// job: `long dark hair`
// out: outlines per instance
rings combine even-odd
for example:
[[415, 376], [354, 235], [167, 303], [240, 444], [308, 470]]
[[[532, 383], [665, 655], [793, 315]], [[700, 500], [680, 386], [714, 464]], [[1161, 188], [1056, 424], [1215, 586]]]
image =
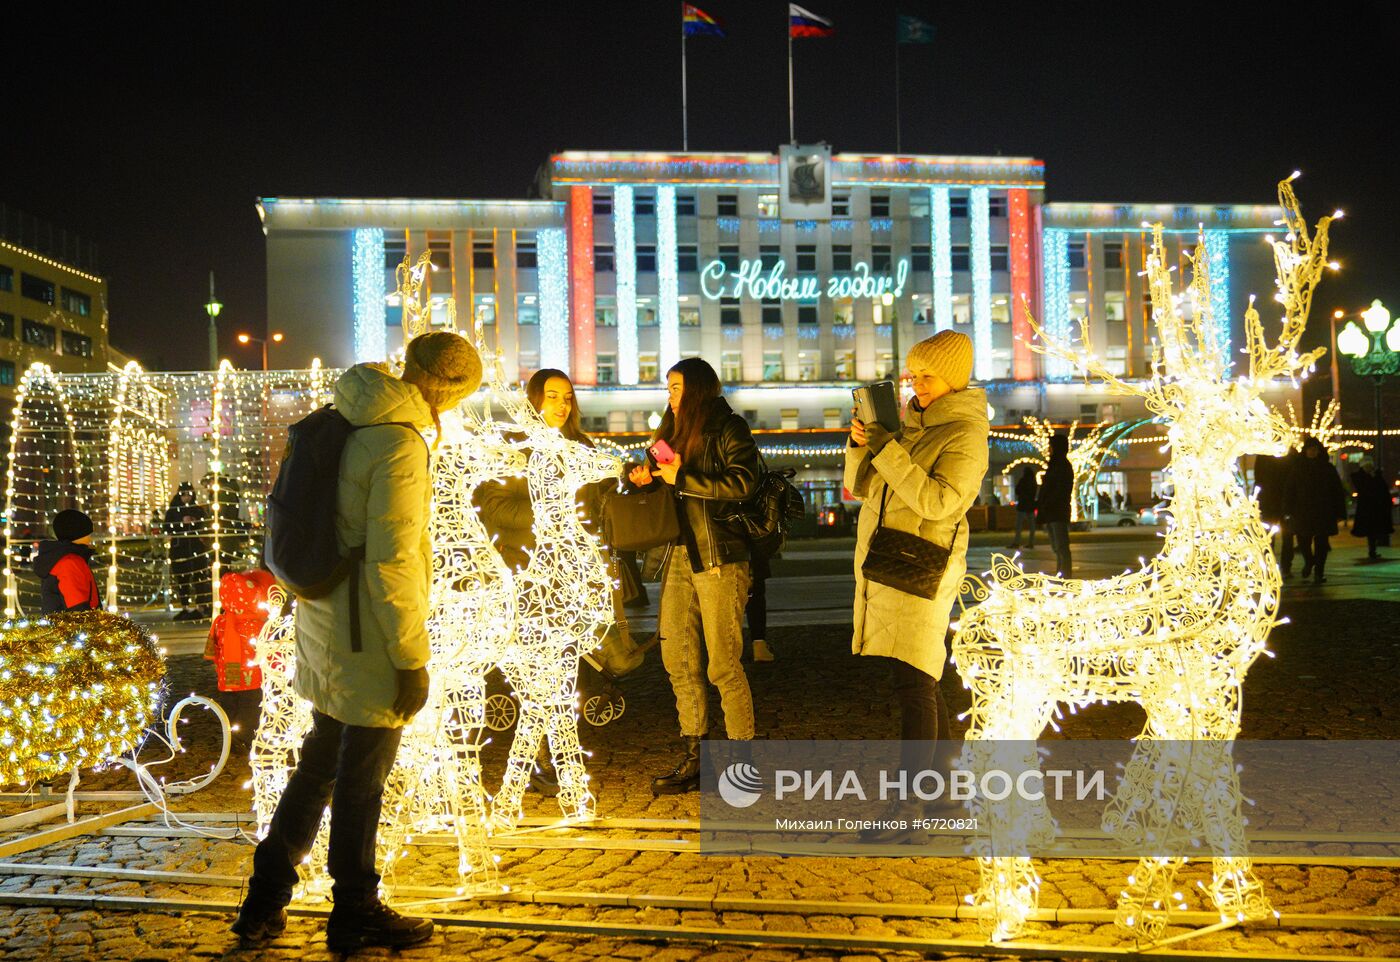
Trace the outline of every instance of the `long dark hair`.
[[700, 357], [683, 358], [670, 368], [667, 373], [677, 373], [683, 378], [683, 391], [678, 412], [673, 412], [668, 405], [655, 437], [666, 439], [673, 449], [680, 453], [684, 463], [691, 463], [698, 456], [704, 437], [705, 408], [709, 401], [721, 396], [722, 390], [720, 379], [712, 366]]
[[[540, 411], [544, 402], [544, 394], [548, 381], [554, 378], [561, 378], [569, 384], [570, 391], [574, 392], [574, 385], [566, 373], [557, 369], [545, 368], [537, 371], [531, 376], [526, 385], [526, 397], [536, 412]], [[592, 447], [593, 443], [590, 437], [582, 430], [576, 392], [568, 416], [560, 429], [561, 434], [568, 439]]]

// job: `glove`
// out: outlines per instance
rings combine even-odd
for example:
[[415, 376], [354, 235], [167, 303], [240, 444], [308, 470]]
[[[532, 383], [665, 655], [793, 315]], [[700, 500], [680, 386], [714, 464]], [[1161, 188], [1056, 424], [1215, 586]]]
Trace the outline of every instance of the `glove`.
[[394, 712], [402, 717], [408, 723], [426, 704], [429, 692], [429, 674], [426, 667], [414, 669], [397, 669], [397, 694], [392, 707]]
[[876, 421], [865, 425], [867, 441], [867, 446], [873, 456], [878, 455], [886, 444], [895, 436]]

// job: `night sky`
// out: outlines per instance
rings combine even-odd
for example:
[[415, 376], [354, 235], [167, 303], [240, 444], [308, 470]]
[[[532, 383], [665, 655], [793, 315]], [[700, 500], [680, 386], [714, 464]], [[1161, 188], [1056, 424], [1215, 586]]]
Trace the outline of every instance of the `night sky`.
[[[7, 45], [7, 123], [0, 200], [98, 243], [100, 271], [109, 279], [113, 343], [155, 367], [183, 369], [205, 364], [207, 271], [217, 271], [225, 351], [242, 365], [257, 365], [255, 353], [233, 342], [237, 331], [263, 332], [266, 253], [253, 202], [261, 195], [523, 197], [549, 151], [564, 149], [680, 149], [679, 3], [666, 0], [556, 4], [474, 2], [382, 6], [369, 16], [351, 16], [354, 5], [282, 6], [274, 17], [185, 5], [164, 16], [132, 5], [106, 5], [100, 13], [27, 12], [24, 34]], [[1310, 8], [1218, 2], [1210, 3], [897, 4], [935, 24], [935, 44], [902, 49], [904, 152], [1029, 155], [1047, 162], [1048, 198], [1059, 201], [1269, 203], [1278, 179], [1301, 167], [1300, 195], [1310, 220], [1341, 206], [1348, 215], [1333, 231], [1333, 251], [1345, 270], [1322, 287], [1309, 334], [1325, 338], [1325, 315], [1337, 306], [1357, 311], [1378, 296], [1400, 310], [1400, 230], [1393, 167], [1395, 23], [1381, 3], [1331, 2]], [[778, 0], [699, 0], [729, 30], [729, 38], [690, 41], [690, 144], [696, 150], [771, 150], [787, 139], [785, 3]], [[803, 6], [836, 20], [836, 38], [796, 41], [797, 138], [829, 141], [837, 151], [894, 151], [894, 3], [812, 0]]]

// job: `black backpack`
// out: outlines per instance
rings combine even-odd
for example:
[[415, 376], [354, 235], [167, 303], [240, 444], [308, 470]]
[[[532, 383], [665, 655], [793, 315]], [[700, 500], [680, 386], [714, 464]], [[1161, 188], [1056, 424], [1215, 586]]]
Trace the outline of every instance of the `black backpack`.
[[795, 469], [770, 470], [760, 456], [761, 473], [756, 492], [746, 501], [734, 503], [732, 508], [716, 514], [716, 519], [745, 537], [756, 552], [771, 557], [780, 551], [792, 524], [805, 514], [804, 496], [791, 480], [795, 475]]

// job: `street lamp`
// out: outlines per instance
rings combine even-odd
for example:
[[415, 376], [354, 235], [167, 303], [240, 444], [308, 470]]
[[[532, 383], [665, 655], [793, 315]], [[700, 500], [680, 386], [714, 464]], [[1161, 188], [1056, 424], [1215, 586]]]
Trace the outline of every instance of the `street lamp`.
[[211, 269], [209, 277], [209, 302], [204, 306], [209, 317], [209, 365], [211, 370], [217, 370], [219, 362], [216, 320], [223, 306], [216, 298], [214, 286], [214, 273]]
[[1373, 300], [1371, 307], [1361, 313], [1365, 331], [1352, 320], [1336, 339], [1338, 350], [1350, 357], [1353, 370], [1358, 376], [1373, 378], [1377, 439], [1377, 463], [1383, 475], [1385, 470], [1384, 441], [1382, 418], [1382, 383], [1386, 377], [1400, 374], [1400, 324], [1392, 324], [1392, 315], [1379, 300]]
[[268, 370], [268, 341], [275, 343], [281, 343], [285, 337], [281, 332], [271, 334], [270, 338], [262, 338], [243, 333], [237, 335], [238, 343], [246, 345], [253, 341], [261, 345], [262, 370]]

